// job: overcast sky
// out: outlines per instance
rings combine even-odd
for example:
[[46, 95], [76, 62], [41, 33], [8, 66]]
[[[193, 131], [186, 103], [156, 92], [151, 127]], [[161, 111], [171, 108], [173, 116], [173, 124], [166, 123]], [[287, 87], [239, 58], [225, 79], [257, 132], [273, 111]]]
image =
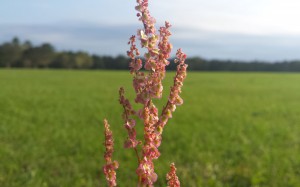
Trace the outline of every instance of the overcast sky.
[[[300, 59], [300, 0], [150, 0], [150, 11], [160, 26], [166, 19], [173, 25], [172, 32], [172, 41], [175, 49], [181, 47], [190, 56], [198, 56], [206, 58], [256, 60], [267, 60], [272, 61]], [[126, 54], [128, 38], [142, 26], [137, 20], [134, 8], [136, 0], [28, 0], [24, 1], [10, 0], [0, 0], [0, 42], [7, 41], [17, 35], [22, 41], [26, 39], [30, 40], [37, 44], [44, 42], [51, 42], [58, 50], [82, 50], [102, 55], [111, 55]]]

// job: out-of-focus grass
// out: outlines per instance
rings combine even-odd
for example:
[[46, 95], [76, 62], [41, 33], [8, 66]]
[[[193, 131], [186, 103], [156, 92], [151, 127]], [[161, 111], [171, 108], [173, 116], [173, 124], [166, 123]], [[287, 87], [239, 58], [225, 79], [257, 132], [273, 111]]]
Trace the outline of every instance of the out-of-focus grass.
[[[189, 73], [183, 89], [184, 104], [177, 109], [164, 131], [163, 142], [160, 148], [162, 155], [156, 162], [156, 170], [159, 176], [156, 186], [166, 186], [165, 177], [171, 162], [175, 162], [182, 186], [209, 187], [285, 187], [300, 186], [300, 74], [250, 73]], [[133, 100], [133, 90], [131, 84], [131, 76], [128, 72], [107, 71], [0, 70], [0, 186], [7, 187], [78, 186], [107, 186], [101, 171], [103, 163], [103, 132], [102, 121], [104, 117], [108, 119], [115, 136], [116, 149], [114, 157], [120, 162], [120, 168], [117, 172], [119, 187], [136, 186], [135, 170], [137, 166], [136, 159], [133, 151], [123, 149], [123, 142], [126, 136], [121, 117], [122, 109], [118, 102], [118, 88], [123, 85], [129, 98]], [[165, 93], [167, 94], [173, 76], [171, 71], [165, 83]], [[164, 97], [162, 102], [155, 103], [161, 107], [168, 98]], [[140, 132], [143, 126], [139, 123], [137, 127]]]

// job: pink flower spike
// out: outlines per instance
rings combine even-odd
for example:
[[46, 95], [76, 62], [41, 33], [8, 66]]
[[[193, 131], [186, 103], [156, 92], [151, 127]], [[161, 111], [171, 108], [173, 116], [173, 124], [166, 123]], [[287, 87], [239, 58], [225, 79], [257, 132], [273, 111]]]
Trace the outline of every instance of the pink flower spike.
[[129, 118], [136, 113], [132, 108], [132, 107], [128, 99], [125, 98], [125, 92], [123, 87], [122, 86], [119, 90], [119, 101], [121, 105], [122, 105], [124, 110], [123, 114], [123, 118], [125, 122], [124, 126], [127, 130], [128, 134], [128, 138], [125, 140], [124, 144], [124, 148], [134, 148], [138, 145], [139, 141], [136, 138], [136, 131], [134, 128], [136, 124], [136, 120]]
[[116, 174], [115, 170], [119, 167], [119, 163], [116, 161], [112, 161], [112, 155], [114, 151], [114, 143], [112, 135], [112, 131], [110, 129], [110, 125], [109, 125], [107, 120], [105, 119], [104, 118], [105, 136], [105, 143], [104, 143], [106, 150], [104, 156], [106, 163], [103, 167], [103, 171], [106, 178], [107, 182], [110, 187], [113, 187], [117, 185], [116, 180]]
[[[136, 104], [142, 104], [141, 109], [134, 110], [130, 102], [125, 96], [124, 88], [121, 87], [119, 91], [119, 102], [123, 108], [123, 125], [127, 132], [127, 137], [124, 143], [124, 148], [132, 148], [137, 156], [138, 166], [136, 170], [139, 179], [138, 184], [139, 187], [152, 187], [157, 180], [157, 175], [155, 172], [154, 161], [160, 157], [160, 152], [159, 148], [162, 142], [162, 137], [163, 129], [175, 110], [177, 106], [183, 104], [183, 100], [180, 95], [184, 80], [186, 77], [187, 64], [185, 64], [186, 54], [183, 53], [181, 49], [177, 50], [175, 63], [177, 63], [177, 70], [166, 103], [160, 112], [154, 104], [154, 99], [161, 99], [163, 94], [163, 81], [166, 75], [166, 68], [170, 63], [171, 52], [173, 47], [169, 40], [171, 34], [170, 30], [171, 24], [167, 22], [157, 30], [155, 25], [156, 21], [151, 15], [149, 11], [149, 0], [136, 0], [137, 19], [142, 22], [143, 28], [137, 30], [137, 34], [130, 37], [128, 42], [129, 48], [127, 55], [130, 59], [129, 67], [131, 75], [133, 76], [133, 86], [135, 94], [134, 100]], [[109, 128], [108, 120], [104, 120], [105, 132], [105, 146], [106, 150], [104, 156], [106, 163], [103, 168], [109, 187], [116, 186], [116, 170], [119, 165], [117, 161], [113, 161], [112, 157], [114, 142], [112, 136], [112, 132]], [[168, 187], [179, 187], [180, 183], [176, 174], [175, 164], [171, 164], [171, 170], [167, 175]], [[137, 140], [137, 134], [139, 125], [143, 125], [143, 137], [143, 141]], [[141, 54], [139, 48], [141, 50], [145, 53]], [[140, 120], [140, 123], [135, 120]]]
[[180, 187], [180, 182], [176, 174], [176, 170], [177, 170], [174, 163], [173, 162], [170, 166], [170, 170], [168, 174], [166, 176], [167, 182], [168, 180], [168, 186], [166, 187]]

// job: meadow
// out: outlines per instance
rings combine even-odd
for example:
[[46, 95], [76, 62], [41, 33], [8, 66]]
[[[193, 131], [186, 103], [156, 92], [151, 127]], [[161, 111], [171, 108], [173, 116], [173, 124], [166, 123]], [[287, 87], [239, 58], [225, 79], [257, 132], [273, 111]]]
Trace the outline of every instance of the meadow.
[[[296, 187], [300, 185], [300, 74], [286, 73], [223, 73], [189, 72], [183, 90], [184, 104], [177, 109], [164, 131], [163, 142], [160, 148], [162, 155], [156, 162], [156, 170], [159, 176], [156, 186], [166, 186], [165, 176], [171, 162], [175, 162], [182, 187]], [[124, 150], [123, 145], [126, 135], [121, 116], [122, 108], [118, 102], [118, 88], [124, 86], [127, 95], [133, 100], [132, 77], [127, 71], [78, 71], [56, 70], [0, 70], [0, 187], [78, 187], [107, 186], [101, 171], [103, 164], [103, 118], [108, 118], [114, 133], [116, 144], [114, 158], [119, 161], [120, 167], [117, 171], [118, 183], [120, 187], [129, 187], [136, 186], [137, 182], [135, 171], [137, 165], [134, 150]], [[167, 95], [174, 72], [169, 72], [165, 84], [165, 91]], [[161, 107], [166, 100], [165, 96], [157, 105]], [[139, 132], [143, 125], [138, 124]]]

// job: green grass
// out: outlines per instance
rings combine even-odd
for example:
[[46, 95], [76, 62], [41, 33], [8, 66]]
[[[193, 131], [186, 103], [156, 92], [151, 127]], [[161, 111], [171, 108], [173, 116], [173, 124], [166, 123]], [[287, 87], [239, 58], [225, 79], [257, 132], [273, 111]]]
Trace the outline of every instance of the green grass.
[[[160, 148], [162, 155], [156, 162], [156, 170], [159, 176], [156, 186], [166, 186], [165, 175], [171, 162], [175, 162], [182, 186], [187, 187], [295, 187], [300, 185], [300, 74], [250, 73], [198, 73], [190, 72], [183, 88], [183, 98], [185, 103], [177, 109], [164, 131], [163, 142]], [[126, 136], [121, 117], [122, 109], [118, 102], [118, 88], [123, 85], [129, 97], [133, 98], [130, 73], [125, 72], [103, 71], [67, 71], [35, 70], [0, 70], [0, 187], [7, 187], [76, 187], [107, 186], [101, 171], [103, 163], [103, 131], [102, 120], [106, 117], [109, 121], [114, 132], [116, 145], [115, 158], [120, 162], [120, 168], [117, 172], [119, 187], [136, 186], [136, 159], [133, 151], [123, 149], [123, 141]], [[165, 88], [169, 88], [173, 74], [169, 73]], [[158, 102], [157, 106], [162, 106], [163, 102]], [[138, 129], [143, 128], [139, 123]]]

